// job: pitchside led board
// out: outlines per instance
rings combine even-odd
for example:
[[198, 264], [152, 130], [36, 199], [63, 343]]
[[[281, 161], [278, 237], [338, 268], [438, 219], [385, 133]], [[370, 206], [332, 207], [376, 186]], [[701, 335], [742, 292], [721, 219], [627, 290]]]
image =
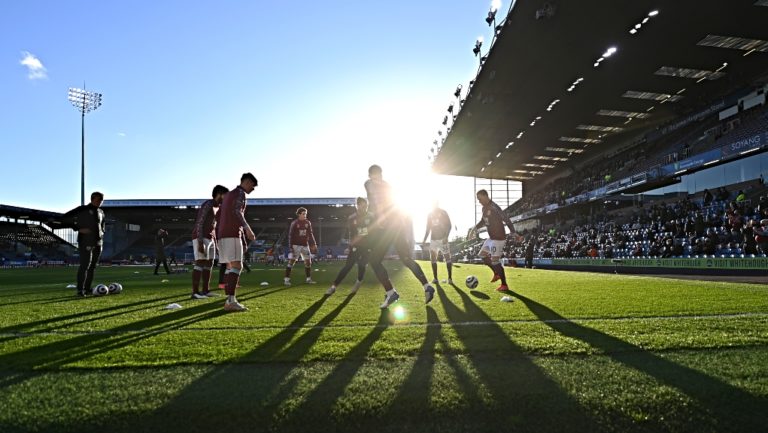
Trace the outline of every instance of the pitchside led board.
[[[689, 269], [711, 269], [748, 270], [768, 269], [768, 257], [746, 257], [744, 258], [688, 258], [680, 259], [668, 258], [664, 259], [660, 258], [626, 258], [619, 260], [622, 268], [666, 268]], [[585, 258], [581, 259], [534, 259], [534, 265], [541, 266], [597, 266], [609, 268], [616, 268], [617, 262], [611, 259], [594, 259]], [[518, 264], [522, 265], [523, 261], [518, 259]]]

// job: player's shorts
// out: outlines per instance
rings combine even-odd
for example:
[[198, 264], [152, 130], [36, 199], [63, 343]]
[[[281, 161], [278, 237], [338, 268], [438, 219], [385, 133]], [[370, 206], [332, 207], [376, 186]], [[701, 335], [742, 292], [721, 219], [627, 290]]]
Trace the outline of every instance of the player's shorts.
[[288, 258], [299, 260], [299, 257], [302, 261], [311, 260], [310, 250], [308, 246], [296, 245], [291, 245], [291, 252]]
[[215, 245], [212, 240], [207, 238], [203, 238], [203, 246], [204, 252], [201, 253], [198, 248], [199, 243], [199, 239], [195, 238], [197, 239], [193, 239], [192, 243], [194, 254], [194, 261], [203, 260], [213, 260], [215, 257]]
[[503, 250], [506, 244], [506, 240], [498, 240], [486, 239], [482, 245], [481, 250], [486, 252], [492, 256], [499, 257], [503, 255]]
[[429, 248], [430, 252], [434, 253], [436, 259], [438, 253], [442, 253], [445, 261], [448, 262], [451, 260], [451, 255], [449, 243], [447, 240], [434, 240], [434, 239], [430, 241]]
[[218, 239], [219, 259], [219, 263], [242, 262], [243, 258], [243, 245], [240, 238], [230, 237], [226, 238]]

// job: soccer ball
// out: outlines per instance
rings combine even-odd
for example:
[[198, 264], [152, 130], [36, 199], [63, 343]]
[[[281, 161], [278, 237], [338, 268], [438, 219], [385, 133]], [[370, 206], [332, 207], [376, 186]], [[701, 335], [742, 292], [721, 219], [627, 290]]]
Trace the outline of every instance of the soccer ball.
[[468, 288], [473, 289], [477, 287], [479, 282], [476, 276], [472, 275], [471, 275], [466, 278], [465, 283]]
[[114, 282], [109, 284], [108, 289], [109, 294], [117, 294], [121, 293], [123, 289], [121, 284], [116, 282]]
[[109, 288], [105, 285], [103, 284], [99, 284], [92, 288], [92, 294], [95, 296], [101, 296], [109, 294]]

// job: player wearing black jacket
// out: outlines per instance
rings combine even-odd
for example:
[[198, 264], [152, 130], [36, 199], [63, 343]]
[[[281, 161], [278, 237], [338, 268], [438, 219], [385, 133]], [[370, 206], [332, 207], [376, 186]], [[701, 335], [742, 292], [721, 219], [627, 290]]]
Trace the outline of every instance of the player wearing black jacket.
[[76, 207], [65, 214], [62, 218], [61, 223], [62, 227], [69, 227], [78, 231], [78, 247], [80, 259], [80, 263], [77, 274], [77, 295], [83, 297], [88, 295], [93, 280], [95, 268], [99, 260], [102, 250], [105, 227], [105, 217], [101, 205], [105, 196], [100, 192], [92, 192], [90, 204]]

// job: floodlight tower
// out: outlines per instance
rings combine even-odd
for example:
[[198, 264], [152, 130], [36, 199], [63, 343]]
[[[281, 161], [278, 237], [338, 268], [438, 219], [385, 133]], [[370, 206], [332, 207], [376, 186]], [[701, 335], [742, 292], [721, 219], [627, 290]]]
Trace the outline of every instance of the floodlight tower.
[[81, 114], [81, 205], [85, 205], [85, 190], [84, 186], [85, 180], [85, 173], [84, 154], [85, 150], [84, 127], [84, 118], [86, 113], [93, 111], [100, 107], [102, 103], [102, 94], [94, 92], [89, 92], [84, 89], [74, 88], [69, 88], [68, 95], [68, 99], [72, 104]]

